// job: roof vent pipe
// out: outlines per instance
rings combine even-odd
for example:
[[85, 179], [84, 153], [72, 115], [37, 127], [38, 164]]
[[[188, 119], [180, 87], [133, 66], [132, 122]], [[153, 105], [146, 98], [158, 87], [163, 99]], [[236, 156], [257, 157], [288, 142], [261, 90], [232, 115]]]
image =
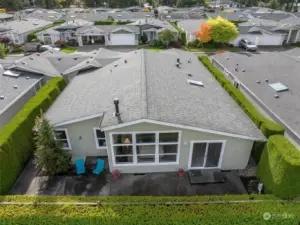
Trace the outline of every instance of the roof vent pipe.
[[265, 78], [265, 82], [268, 82], [270, 80], [266, 79]]
[[180, 68], [180, 64], [178, 63], [176, 63], [176, 67], [179, 68]]
[[177, 63], [180, 63], [180, 58], [177, 58]]
[[118, 98], [114, 98], [115, 112], [115, 116], [117, 116], [115, 117], [120, 116], [119, 107], [119, 99]]
[[127, 60], [124, 60], [124, 63], [127, 63]]

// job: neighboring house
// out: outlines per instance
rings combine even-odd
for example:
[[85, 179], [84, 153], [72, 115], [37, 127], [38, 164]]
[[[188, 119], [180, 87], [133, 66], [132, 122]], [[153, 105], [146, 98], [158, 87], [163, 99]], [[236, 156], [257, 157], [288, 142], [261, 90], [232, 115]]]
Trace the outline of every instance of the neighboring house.
[[141, 35], [146, 35], [148, 41], [157, 40], [159, 36], [160, 32], [167, 29], [168, 30], [172, 31], [174, 35], [174, 40], [178, 40], [178, 33], [177, 29], [172, 26], [169, 22], [158, 20], [160, 19], [148, 18], [144, 18], [146, 19], [141, 19], [133, 23], [127, 25], [135, 26], [139, 27], [139, 28]]
[[207, 13], [208, 18], [216, 18], [220, 16], [221, 17], [230, 21], [235, 21], [233, 22], [238, 21], [248, 21], [249, 18], [248, 15], [242, 12], [221, 12], [217, 13]]
[[55, 22], [56, 21], [63, 19], [63, 13], [60, 11], [52, 10], [48, 9], [36, 8], [38, 9], [34, 9], [27, 11], [28, 10], [23, 10], [16, 13], [15, 16], [16, 19], [21, 19], [30, 18], [42, 20]]
[[48, 27], [52, 25], [52, 22], [38, 19], [28, 18], [27, 19], [17, 20], [6, 22], [2, 24], [0, 24], [0, 36], [7, 36], [12, 44], [23, 44], [27, 42], [27, 38], [28, 34]]
[[139, 35], [139, 28], [135, 26], [123, 25], [94, 25], [90, 26], [84, 26], [76, 30], [75, 36], [77, 37], [78, 45], [81, 46], [89, 44], [94, 44], [110, 46], [124, 46], [128, 45], [131, 46], [138, 45]]
[[36, 53], [18, 60], [4, 68], [11, 70], [26, 71], [39, 75], [46, 77], [46, 81], [47, 80], [53, 77], [64, 77], [67, 82], [71, 81], [75, 76], [87, 70], [97, 69], [102, 67], [116, 60], [121, 57], [123, 53], [112, 51], [105, 49], [101, 48], [85, 53], [73, 54], [69, 54], [58, 51], [52, 50], [41, 53]]
[[159, 18], [162, 20], [166, 20], [172, 22], [176, 22], [184, 20], [193, 19], [205, 19], [209, 18], [205, 12], [204, 9], [204, 7], [197, 7], [195, 8], [179, 8], [173, 11], [166, 12], [159, 14]]
[[210, 7], [215, 8], [222, 8], [224, 9], [233, 7], [237, 7], [239, 4], [236, 2], [229, 0], [214, 0], [210, 2], [209, 5]]
[[239, 37], [234, 40], [233, 43], [235, 46], [239, 46], [239, 41], [243, 38], [247, 38], [251, 40], [258, 45], [263, 46], [280, 46], [287, 43], [295, 43], [299, 41], [300, 19], [293, 17], [289, 17], [278, 22], [276, 21], [265, 20], [254, 18], [244, 23], [239, 23], [238, 28], [240, 34]]
[[200, 20], [187, 20], [181, 21], [177, 23], [177, 26], [181, 29], [186, 33], [186, 41], [189, 42], [193, 41], [197, 39], [197, 31], [201, 30], [200, 29], [200, 24], [202, 23], [206, 23], [206, 20], [202, 19]]
[[37, 33], [37, 38], [41, 41], [48, 44], [55, 44], [56, 41], [60, 40], [69, 41], [67, 40], [77, 39], [76, 36], [76, 30], [81, 27], [88, 25], [93, 25], [94, 23], [87, 20], [77, 19], [73, 19], [71, 20], [64, 22], [66, 23], [60, 24], [60, 25]]
[[35, 95], [44, 82], [43, 77], [25, 71], [9, 70], [4, 70], [0, 64], [0, 129], [12, 119], [16, 114], [31, 97]]
[[108, 13], [108, 19], [111, 19], [118, 22], [134, 22], [138, 20], [147, 18], [152, 17], [154, 17], [154, 13], [152, 12], [135, 12], [121, 11], [123, 12], [118, 12]]
[[254, 124], [201, 63], [193, 53], [179, 50], [169, 50], [165, 52], [155, 52], [143, 50], [137, 50], [123, 55], [120, 59], [98, 70], [74, 78], [49, 109], [45, 115], [55, 127], [57, 140], [64, 144], [64, 149], [69, 150], [73, 160], [90, 156], [95, 157], [108, 157], [110, 172], [117, 168], [122, 173], [140, 173], [176, 171], [181, 167], [185, 170], [194, 169], [220, 169], [225, 170], [244, 169], [248, 162], [254, 141], [265, 141], [264, 137]]
[[13, 20], [14, 16], [13, 14], [1, 13], [0, 14], [0, 22], [5, 22], [6, 21]]
[[250, 13], [251, 16], [255, 18], [266, 20], [278, 21], [291, 17], [291, 15], [292, 14], [288, 13], [282, 12], [284, 13]]
[[300, 98], [298, 93], [300, 89], [298, 80], [300, 67], [299, 60], [300, 52], [298, 48], [297, 48], [283, 52], [273, 52], [266, 54], [251, 55], [250, 57], [246, 55], [227, 52], [213, 56], [212, 61], [214, 65], [221, 69], [229, 80], [233, 82], [238, 88], [248, 96], [263, 113], [284, 126], [286, 130], [285, 134], [297, 144], [300, 145]]
[[32, 55], [20, 58], [16, 61], [3, 59], [0, 60], [0, 64], [5, 65], [4, 68], [0, 65], [0, 128], [9, 122], [18, 112], [29, 99], [36, 94], [36, 93], [45, 82], [54, 77], [65, 77], [66, 82], [70, 82], [76, 75], [83, 74], [87, 71], [91, 71], [105, 66], [117, 60], [122, 57], [124, 53], [116, 52], [101, 48], [90, 52], [78, 54], [68, 54], [56, 51], [48, 51], [41, 53], [32, 54]]

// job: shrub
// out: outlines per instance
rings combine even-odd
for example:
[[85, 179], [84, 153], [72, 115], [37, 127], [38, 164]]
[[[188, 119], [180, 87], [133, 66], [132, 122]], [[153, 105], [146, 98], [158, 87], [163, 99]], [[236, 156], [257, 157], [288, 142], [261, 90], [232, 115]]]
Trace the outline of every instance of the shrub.
[[28, 42], [32, 42], [30, 41], [35, 40], [37, 39], [37, 35], [34, 33], [29, 33], [27, 37]]
[[63, 48], [67, 46], [67, 42], [63, 40], [59, 40], [55, 42], [55, 45], [58, 47]]
[[283, 135], [284, 135], [284, 131], [285, 131], [284, 127], [283, 127], [277, 123], [267, 118], [263, 118], [262, 124], [260, 128], [260, 129], [262, 132], [267, 138], [273, 135], [278, 135], [276, 134]]
[[9, 45], [10, 52], [23, 52], [24, 50], [24, 49], [23, 45], [19, 44], [13, 44]]
[[0, 43], [7, 44], [9, 43], [9, 38], [6, 36], [0, 36]]
[[158, 40], [153, 40], [151, 44], [151, 46], [156, 48], [165, 49], [167, 47], [166, 43], [162, 42], [164, 41]]
[[171, 25], [175, 28], [176, 28], [179, 33], [179, 38], [181, 45], [185, 45], [186, 43], [186, 34], [183, 30], [178, 27], [176, 22], [170, 22]]
[[63, 78], [54, 78], [49, 81], [38, 91], [36, 95], [32, 97], [16, 115], [13, 119], [0, 130], [0, 147], [1, 145], [0, 154], [0, 194], [3, 194], [9, 191], [27, 161], [32, 154], [34, 149], [33, 142], [33, 136], [32, 131], [34, 124], [35, 118], [39, 115], [41, 111], [46, 111], [61, 91], [65, 86], [65, 82]]
[[181, 43], [178, 41], [171, 41], [169, 44], [170, 47], [173, 48], [181, 48]]
[[285, 137], [281, 135], [272, 135], [269, 139], [262, 154], [257, 170], [257, 175], [263, 182], [266, 190], [272, 192], [276, 195], [282, 197], [291, 197], [300, 195], [300, 181], [299, 177], [300, 171], [300, 153], [298, 149], [289, 141]]

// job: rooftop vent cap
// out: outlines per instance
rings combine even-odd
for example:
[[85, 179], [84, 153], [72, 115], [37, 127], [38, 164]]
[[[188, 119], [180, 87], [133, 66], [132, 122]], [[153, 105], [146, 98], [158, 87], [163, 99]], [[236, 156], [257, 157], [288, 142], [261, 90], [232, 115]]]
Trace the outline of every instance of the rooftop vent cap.
[[31, 57], [29, 58], [32, 60], [35, 58]]
[[24, 65], [28, 64], [24, 61], [22, 61], [22, 64]]
[[14, 85], [14, 89], [18, 89], [19, 88], [18, 85]]
[[59, 62], [61, 59], [61, 57], [58, 57]]
[[117, 67], [119, 65], [115, 63], [114, 66], [115, 67]]
[[180, 63], [176, 63], [176, 67], [180, 68]]
[[242, 68], [242, 72], [245, 72], [247, 70], [243, 69]]
[[37, 53], [37, 56], [40, 56], [40, 53]]
[[5, 99], [5, 96], [1, 95], [0, 98], [1, 100]]
[[115, 116], [120, 116], [119, 107], [119, 99], [118, 98], [114, 98], [115, 112]]
[[74, 60], [77, 60], [77, 57], [74, 57]]
[[275, 98], [279, 98], [279, 95], [275, 94], [274, 97]]
[[192, 85], [204, 87], [204, 84], [200, 81], [199, 81], [188, 79], [188, 81], [187, 79], [188, 83]]
[[229, 60], [229, 57], [226, 57], [226, 60]]
[[127, 60], [124, 60], [124, 63], [127, 63]]
[[192, 77], [192, 74], [188, 74], [189, 77]]
[[88, 64], [89, 62], [90, 61], [85, 62]]
[[181, 63], [180, 60], [180, 58], [177, 58], [177, 63]]
[[265, 82], [269, 82], [269, 80], [267, 79], [265, 79]]
[[31, 78], [28, 76], [25, 78], [28, 80]]
[[260, 83], [260, 80], [257, 80], [256, 83]]

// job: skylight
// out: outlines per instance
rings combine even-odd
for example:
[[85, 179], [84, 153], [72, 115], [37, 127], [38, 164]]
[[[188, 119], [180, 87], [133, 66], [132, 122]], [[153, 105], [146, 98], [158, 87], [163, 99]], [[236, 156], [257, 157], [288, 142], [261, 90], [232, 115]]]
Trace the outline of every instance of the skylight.
[[279, 82], [275, 83], [273, 83], [269, 84], [267, 84], [277, 92], [281, 92], [290, 90], [288, 88], [288, 87], [283, 84]]
[[15, 73], [9, 70], [5, 70], [7, 71], [4, 71], [3, 75], [13, 77], [18, 77], [21, 75], [19, 73]]
[[204, 84], [200, 81], [198, 81], [189, 79], [187, 80], [189, 84], [199, 86], [204, 87]]

